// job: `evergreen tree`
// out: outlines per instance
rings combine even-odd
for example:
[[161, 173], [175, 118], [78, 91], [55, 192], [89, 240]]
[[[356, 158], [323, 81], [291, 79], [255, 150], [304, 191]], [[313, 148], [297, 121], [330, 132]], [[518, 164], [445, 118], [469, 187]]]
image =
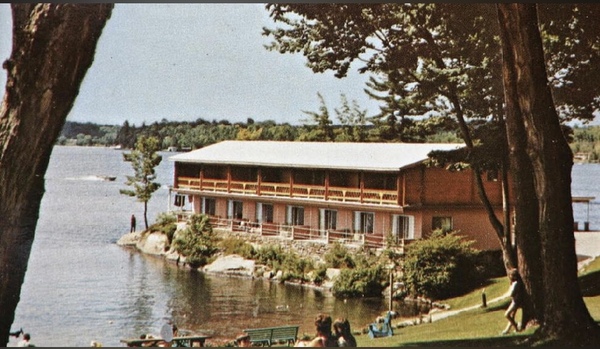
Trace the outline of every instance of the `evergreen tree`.
[[147, 208], [147, 204], [153, 194], [161, 185], [153, 180], [156, 180], [155, 168], [159, 165], [163, 158], [156, 152], [160, 150], [160, 143], [158, 139], [154, 137], [150, 137], [140, 136], [136, 142], [135, 149], [128, 153], [123, 153], [124, 162], [130, 162], [134, 171], [134, 176], [127, 176], [127, 180], [125, 184], [134, 188], [132, 190], [126, 189], [121, 189], [119, 193], [137, 198], [138, 201], [144, 203], [144, 218], [145, 228], [148, 229]]

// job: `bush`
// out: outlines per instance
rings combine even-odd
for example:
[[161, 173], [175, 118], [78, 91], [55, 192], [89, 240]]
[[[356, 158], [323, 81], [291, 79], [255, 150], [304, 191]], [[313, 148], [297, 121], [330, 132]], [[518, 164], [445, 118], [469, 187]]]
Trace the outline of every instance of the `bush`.
[[366, 268], [343, 269], [335, 280], [332, 290], [334, 296], [342, 298], [363, 297], [380, 297], [384, 288], [388, 285], [388, 272], [379, 264], [375, 264], [374, 266]]
[[283, 264], [282, 262], [281, 268], [284, 272], [283, 281], [288, 280], [298, 280], [302, 282], [311, 281], [307, 278], [306, 274], [313, 270], [314, 270], [314, 263], [309, 259], [299, 257], [296, 253], [289, 253], [284, 256]]
[[327, 266], [323, 264], [320, 264], [314, 271], [313, 279], [312, 282], [316, 285], [320, 286], [327, 278]]
[[325, 253], [324, 258], [328, 266], [332, 268], [354, 268], [356, 264], [352, 256], [349, 252], [347, 248], [343, 245], [336, 241], [329, 250]]
[[157, 231], [161, 232], [167, 236], [169, 244], [172, 244], [173, 237], [177, 228], [177, 219], [175, 215], [164, 212], [158, 215], [156, 222], [149, 227], [149, 231]]
[[207, 264], [209, 260], [217, 251], [216, 240], [213, 235], [212, 226], [210, 225], [208, 216], [195, 214], [188, 219], [187, 227], [178, 233], [174, 241], [174, 246], [177, 252], [186, 257], [186, 261], [193, 269]]
[[269, 245], [261, 246], [256, 252], [255, 260], [260, 264], [266, 265], [274, 269], [279, 268], [282, 264], [285, 257], [285, 251], [279, 246]]
[[445, 299], [459, 295], [467, 291], [480, 280], [480, 269], [477, 265], [477, 250], [471, 248], [473, 241], [466, 241], [454, 232], [444, 233], [438, 230], [434, 232], [430, 238], [416, 241], [407, 246], [405, 257], [403, 263], [403, 271], [402, 280], [406, 286], [409, 293], [414, 296], [423, 296], [434, 300]]
[[239, 238], [224, 238], [219, 244], [219, 245], [223, 252], [227, 255], [235, 254], [247, 259], [254, 259], [256, 256], [256, 251], [252, 245], [243, 240]]

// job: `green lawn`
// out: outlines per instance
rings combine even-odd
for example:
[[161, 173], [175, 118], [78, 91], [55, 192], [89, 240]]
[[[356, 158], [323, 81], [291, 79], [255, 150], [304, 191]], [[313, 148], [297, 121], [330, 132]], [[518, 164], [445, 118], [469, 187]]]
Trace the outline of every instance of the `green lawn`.
[[[488, 303], [488, 308], [478, 308], [460, 313], [434, 322], [394, 329], [394, 336], [390, 337], [372, 339], [365, 335], [356, 336], [359, 347], [433, 347], [437, 346], [454, 347], [491, 347], [524, 346], [523, 341], [534, 332], [535, 328], [528, 329], [518, 334], [500, 335], [506, 324], [503, 313], [508, 305], [508, 298], [498, 302]], [[592, 316], [596, 321], [600, 323], [600, 259], [597, 259], [580, 272], [580, 282], [585, 301]], [[442, 302], [451, 305], [451, 309], [459, 309], [481, 304], [481, 288], [464, 296]], [[506, 278], [493, 279], [484, 287], [488, 301], [505, 293], [508, 286]], [[518, 312], [517, 319], [521, 318]]]

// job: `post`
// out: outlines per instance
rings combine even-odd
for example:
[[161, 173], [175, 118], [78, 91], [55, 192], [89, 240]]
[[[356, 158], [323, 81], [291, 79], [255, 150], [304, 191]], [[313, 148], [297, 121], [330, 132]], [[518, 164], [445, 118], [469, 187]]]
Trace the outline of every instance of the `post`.
[[481, 294], [482, 300], [482, 308], [486, 308], [487, 307], [487, 303], [485, 289], [482, 290], [482, 296]]
[[393, 268], [390, 268], [390, 288], [389, 307], [389, 311], [391, 312], [393, 309], [393, 291], [394, 293], [393, 284]]

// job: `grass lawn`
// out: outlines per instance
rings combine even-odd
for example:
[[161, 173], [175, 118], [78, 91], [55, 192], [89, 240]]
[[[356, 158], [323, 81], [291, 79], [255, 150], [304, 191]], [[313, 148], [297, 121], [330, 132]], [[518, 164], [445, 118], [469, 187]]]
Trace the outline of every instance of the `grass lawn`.
[[[501, 301], [489, 303], [487, 308], [478, 307], [437, 321], [394, 329], [394, 336], [390, 337], [370, 339], [367, 334], [355, 336], [359, 347], [490, 347], [524, 346], [523, 341], [534, 332], [536, 328], [531, 328], [517, 334], [502, 335], [501, 331], [506, 327], [506, 321], [503, 314], [508, 305], [508, 298]], [[596, 321], [600, 323], [600, 259], [597, 259], [580, 272], [579, 280], [586, 304], [592, 316]], [[451, 309], [459, 309], [481, 304], [481, 288], [461, 297], [442, 302], [451, 305]], [[508, 280], [504, 278], [491, 280], [485, 287], [485, 291], [488, 301], [504, 294], [508, 287]], [[520, 319], [520, 310], [517, 314], [517, 319]]]

